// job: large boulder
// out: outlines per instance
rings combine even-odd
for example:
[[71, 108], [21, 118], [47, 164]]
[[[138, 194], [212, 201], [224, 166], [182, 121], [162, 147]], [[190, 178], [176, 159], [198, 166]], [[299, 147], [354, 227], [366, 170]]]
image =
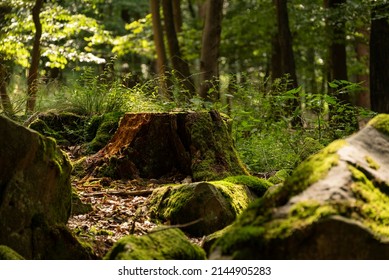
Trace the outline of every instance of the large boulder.
[[182, 178], [189, 176], [195, 181], [218, 179], [233, 175], [248, 175], [247, 171], [238, 157], [228, 130], [228, 125], [221, 115], [215, 111], [209, 112], [187, 112], [165, 113], [129, 113], [124, 115], [116, 132], [108, 144], [88, 160], [90, 164], [91, 174], [95, 176], [107, 176], [120, 179], [127, 178], [160, 178], [164, 176], [174, 176]]
[[149, 211], [150, 217], [158, 221], [174, 225], [182, 225], [182, 230], [194, 236], [200, 236], [207, 235], [223, 228], [232, 223], [235, 219], [248, 205], [254, 199], [254, 195], [252, 194], [247, 186], [237, 184], [225, 181], [213, 181], [211, 182], [202, 182], [172, 186], [162, 187], [154, 190], [150, 198]]
[[214, 245], [211, 254], [211, 258], [254, 259], [389, 259], [388, 227], [389, 223], [389, 115], [380, 115], [375, 118], [362, 130], [344, 140], [337, 140], [299, 165], [290, 177], [286, 179], [284, 185], [270, 189], [263, 198], [251, 204], [232, 226], [227, 229]]
[[[61, 228], [66, 224], [71, 212], [71, 188], [70, 179], [71, 165], [66, 155], [57, 147], [54, 139], [45, 137], [31, 130], [17, 124], [7, 118], [0, 116], [0, 239], [0, 244], [6, 245], [14, 250], [27, 259], [65, 258], [89, 258], [89, 254], [85, 251], [74, 255], [72, 242], [78, 246], [78, 242], [74, 240], [66, 244], [66, 240], [72, 239], [66, 229]], [[53, 253], [49, 248], [55, 249], [54, 245], [61, 241], [65, 243], [62, 252]]]
[[163, 229], [158, 227], [155, 231], [143, 236], [128, 236], [124, 237], [114, 244], [114, 245], [104, 258], [108, 260], [205, 260], [205, 252], [198, 246], [191, 243], [188, 239], [179, 229], [173, 228]]

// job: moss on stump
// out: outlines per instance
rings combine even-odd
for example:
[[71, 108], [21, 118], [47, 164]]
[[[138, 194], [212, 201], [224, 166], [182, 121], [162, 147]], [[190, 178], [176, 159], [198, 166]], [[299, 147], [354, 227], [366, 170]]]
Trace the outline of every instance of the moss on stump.
[[194, 181], [221, 179], [233, 175], [248, 175], [247, 171], [237, 155], [225, 121], [217, 111], [209, 112], [148, 113], [133, 113], [125, 114], [121, 120], [119, 127], [109, 143], [89, 160], [92, 166], [100, 166], [91, 173], [97, 176], [106, 176], [119, 179], [128, 178], [158, 178], [172, 176], [179, 178], [192, 177]]

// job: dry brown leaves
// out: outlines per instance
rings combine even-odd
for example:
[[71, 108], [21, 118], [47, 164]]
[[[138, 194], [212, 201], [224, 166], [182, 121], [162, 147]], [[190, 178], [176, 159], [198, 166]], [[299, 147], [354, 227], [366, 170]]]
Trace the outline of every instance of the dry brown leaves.
[[[151, 222], [147, 214], [147, 196], [127, 196], [122, 194], [143, 190], [151, 190], [157, 185], [144, 181], [110, 181], [107, 187], [107, 178], [91, 178], [87, 182], [79, 183], [75, 180], [73, 184], [76, 188], [82, 203], [91, 204], [93, 210], [86, 214], [73, 216], [69, 219], [68, 224], [69, 228], [81, 239], [90, 243], [98, 257], [103, 257], [116, 241], [125, 236], [130, 234], [139, 235], [145, 234], [157, 226]], [[115, 192], [121, 195], [113, 194]]]

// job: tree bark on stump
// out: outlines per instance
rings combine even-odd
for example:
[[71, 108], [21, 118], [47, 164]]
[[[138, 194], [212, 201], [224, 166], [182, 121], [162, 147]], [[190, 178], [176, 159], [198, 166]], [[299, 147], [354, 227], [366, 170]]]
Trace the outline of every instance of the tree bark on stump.
[[191, 176], [193, 181], [212, 180], [234, 175], [249, 174], [239, 159], [228, 131], [227, 123], [217, 111], [206, 112], [153, 113], [131, 113], [125, 114], [121, 121], [118, 129], [108, 144], [88, 160], [92, 171], [91, 176], [106, 176], [117, 179], [150, 178], [174, 178], [178, 180]]

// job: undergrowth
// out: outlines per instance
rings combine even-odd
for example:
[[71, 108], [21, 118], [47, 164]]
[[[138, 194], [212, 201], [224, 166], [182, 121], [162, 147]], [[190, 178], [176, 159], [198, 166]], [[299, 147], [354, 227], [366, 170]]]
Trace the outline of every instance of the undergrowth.
[[[229, 115], [232, 120], [232, 135], [239, 153], [243, 161], [252, 173], [267, 173], [279, 170], [292, 170], [303, 160], [336, 139], [344, 137], [354, 132], [357, 128], [352, 118], [373, 116], [371, 112], [339, 102], [336, 95], [345, 91], [351, 93], [359, 91], [359, 85], [345, 81], [335, 81], [329, 84], [333, 94], [311, 93], [304, 92], [302, 87], [288, 90], [288, 82], [286, 78], [273, 81], [256, 76], [247, 76], [239, 80], [234, 76], [222, 76], [220, 83], [221, 98], [219, 102], [210, 103], [196, 96], [182, 99], [182, 87], [177, 79], [173, 78], [168, 82], [170, 97], [161, 96], [160, 91], [161, 81], [156, 78], [139, 82], [129, 88], [111, 72], [112, 67], [108, 67], [100, 74], [96, 74], [92, 68], [84, 68], [81, 73], [77, 72], [72, 74], [78, 78], [64, 86], [59, 83], [41, 83], [39, 97], [37, 104], [37, 111], [57, 110], [66, 111], [89, 116], [100, 115], [112, 112], [154, 112], [177, 111], [194, 111], [216, 109]], [[21, 108], [22, 101], [14, 97], [15, 103], [13, 108]], [[300, 104], [295, 108], [293, 100]], [[299, 120], [298, 124], [292, 124], [295, 119]]]

